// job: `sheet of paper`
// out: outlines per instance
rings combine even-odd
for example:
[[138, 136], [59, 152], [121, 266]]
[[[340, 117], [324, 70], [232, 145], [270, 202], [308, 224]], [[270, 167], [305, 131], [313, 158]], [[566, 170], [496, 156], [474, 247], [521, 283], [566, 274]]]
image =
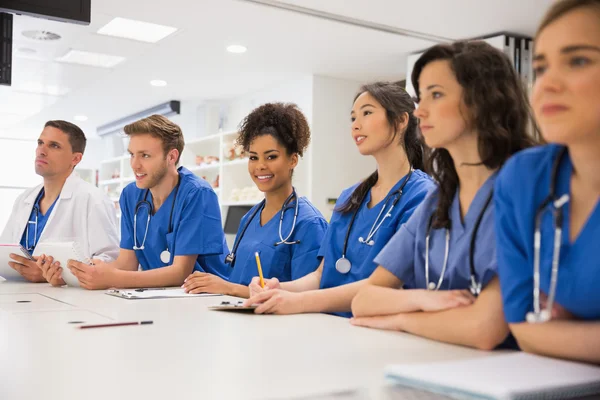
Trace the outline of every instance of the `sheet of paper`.
[[144, 299], [167, 298], [199, 297], [220, 296], [219, 294], [208, 294], [210, 293], [193, 294], [185, 293], [184, 288], [157, 288], [153, 289], [109, 289], [106, 294], [129, 299]]
[[9, 257], [11, 253], [26, 257], [26, 254], [22, 253], [21, 249], [21, 245], [17, 244], [0, 244], [0, 277], [1, 277], [7, 280], [16, 281], [25, 281], [25, 279], [16, 271], [10, 267], [8, 263], [13, 260]]

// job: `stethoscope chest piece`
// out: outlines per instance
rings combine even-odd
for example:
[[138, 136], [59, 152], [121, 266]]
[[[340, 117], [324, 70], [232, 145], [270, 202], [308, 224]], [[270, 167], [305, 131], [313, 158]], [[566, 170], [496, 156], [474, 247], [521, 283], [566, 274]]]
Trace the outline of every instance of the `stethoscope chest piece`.
[[335, 266], [337, 271], [343, 274], [347, 274], [350, 270], [351, 268], [351, 264], [350, 260], [344, 257], [340, 257], [336, 262]]
[[160, 255], [160, 259], [163, 263], [168, 264], [170, 260], [171, 256], [171, 254], [168, 249], [163, 251], [162, 251]]

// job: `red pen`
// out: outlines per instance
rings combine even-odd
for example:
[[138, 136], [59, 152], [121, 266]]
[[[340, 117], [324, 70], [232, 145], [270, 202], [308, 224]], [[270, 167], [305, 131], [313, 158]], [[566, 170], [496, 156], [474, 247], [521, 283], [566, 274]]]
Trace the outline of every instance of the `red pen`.
[[106, 327], [129, 326], [132, 325], [146, 325], [153, 324], [153, 321], [136, 321], [134, 322], [127, 322], [109, 323], [105, 324], [87, 325], [82, 325], [78, 327], [81, 329], [99, 328]]

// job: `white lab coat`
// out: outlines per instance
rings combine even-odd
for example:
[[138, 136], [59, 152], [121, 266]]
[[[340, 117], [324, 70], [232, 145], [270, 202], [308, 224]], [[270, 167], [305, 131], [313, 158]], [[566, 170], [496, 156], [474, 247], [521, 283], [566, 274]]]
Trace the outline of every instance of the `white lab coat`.
[[[108, 262], [115, 260], [119, 253], [119, 239], [115, 207], [105, 194], [98, 188], [82, 180], [76, 173], [72, 173], [66, 180], [59, 197], [37, 242], [46, 241], [77, 241], [85, 257], [90, 259], [95, 258]], [[21, 239], [36, 199], [43, 186], [39, 185], [22, 193], [15, 202], [9, 219], [0, 238], [0, 243], [19, 243]]]

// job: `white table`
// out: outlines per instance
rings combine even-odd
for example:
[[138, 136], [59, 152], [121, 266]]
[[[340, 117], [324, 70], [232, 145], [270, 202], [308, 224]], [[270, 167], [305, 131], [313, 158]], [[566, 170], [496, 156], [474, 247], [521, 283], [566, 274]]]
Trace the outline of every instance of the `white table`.
[[[494, 356], [495, 354], [431, 341], [406, 334], [354, 327], [344, 318], [318, 314], [286, 316], [265, 316], [209, 311], [207, 306], [235, 298], [222, 297], [128, 300], [106, 295], [103, 291], [88, 291], [76, 288], [54, 288], [46, 284], [0, 282], [0, 400], [25, 399], [268, 399], [302, 397], [355, 388], [375, 387], [383, 383], [383, 367], [391, 363], [408, 363]], [[81, 330], [69, 321], [95, 322], [154, 320], [154, 325], [118, 327]]]

